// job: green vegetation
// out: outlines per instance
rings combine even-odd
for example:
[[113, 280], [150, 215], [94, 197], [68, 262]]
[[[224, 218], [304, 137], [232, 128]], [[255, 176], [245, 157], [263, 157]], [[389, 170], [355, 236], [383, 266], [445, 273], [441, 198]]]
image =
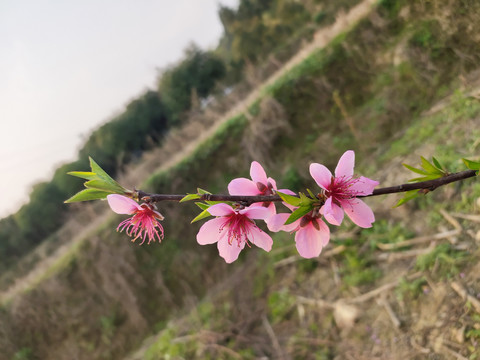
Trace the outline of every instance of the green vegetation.
[[279, 291], [271, 293], [268, 297], [267, 303], [269, 310], [272, 323], [275, 324], [279, 322], [284, 321], [293, 310], [296, 302], [296, 298], [291, 294], [289, 293], [288, 289], [283, 289]]
[[[193, 45], [185, 51], [185, 59], [181, 62], [171, 67], [162, 73], [158, 85], [158, 90], [162, 100], [168, 112], [168, 120], [169, 124], [176, 125], [180, 122], [180, 118], [193, 106], [192, 102], [207, 98], [212, 92], [217, 82], [225, 76], [225, 65], [221, 58], [211, 52], [205, 52]], [[193, 96], [197, 97], [192, 99]]]
[[381, 273], [379, 269], [372, 267], [372, 260], [369, 260], [366, 254], [359, 254], [354, 248], [353, 250], [342, 254], [344, 264], [343, 267], [344, 270], [342, 274], [345, 285], [350, 286], [357, 286], [369, 284], [373, 283], [377, 279], [381, 277]]
[[426, 285], [426, 281], [424, 277], [420, 277], [420, 278], [410, 281], [404, 278], [401, 279], [395, 291], [396, 294], [401, 300], [416, 299], [423, 293]]
[[[437, 302], [447, 304], [447, 311], [435, 304], [435, 313], [419, 321], [426, 307], [435, 300], [431, 285], [460, 279], [467, 282], [469, 293], [479, 292], [474, 265], [479, 253], [474, 239], [479, 228], [468, 219], [458, 218], [463, 231], [430, 247], [428, 242], [396, 248], [386, 246], [444, 231], [452, 226], [438, 210], [463, 214], [474, 214], [480, 187], [474, 180], [440, 189], [392, 211], [396, 196], [370, 200], [376, 210], [377, 221], [371, 229], [356, 230], [347, 219], [342, 227], [332, 227], [332, 242], [318, 259], [299, 259], [290, 233], [275, 234], [272, 253], [247, 248], [234, 265], [226, 266], [214, 246], [198, 246], [194, 240], [200, 224], [188, 225], [198, 209], [185, 205], [159, 204], [167, 236], [162, 244], [138, 247], [114, 231], [116, 214], [53, 263], [26, 292], [0, 310], [0, 323], [7, 324], [0, 345], [8, 356], [20, 359], [54, 358], [54, 354], [74, 352], [81, 358], [121, 358], [141, 349], [143, 340], [154, 333], [155, 338], [143, 346], [142, 359], [200, 358], [204, 359], [277, 358], [280, 350], [297, 359], [345, 358], [353, 353], [372, 357], [393, 353], [411, 359], [411, 340], [428, 339], [433, 329], [451, 343], [455, 340], [443, 329], [465, 327], [465, 345], [455, 345], [461, 356], [473, 356], [469, 346], [479, 339], [474, 314], [463, 310], [464, 302], [451, 292]], [[403, 161], [415, 167], [420, 154], [430, 159], [433, 154], [450, 172], [462, 169], [461, 156], [478, 160], [480, 101], [460, 82], [471, 83], [467, 75], [479, 65], [480, 54], [475, 35], [480, 33], [479, 6], [476, 2], [400, 1], [381, 0], [372, 14], [323, 48], [316, 51], [262, 92], [246, 113], [231, 118], [192, 153], [170, 169], [152, 168], [141, 189], [165, 193], [192, 193], [198, 187], [223, 194], [230, 178], [247, 176], [251, 160], [261, 157], [268, 175], [276, 179], [280, 188], [317, 188], [306, 169], [313, 160], [334, 168], [340, 154], [348, 148], [357, 152], [356, 172], [391, 183], [411, 174], [400, 166]], [[339, 8], [347, 9], [357, 2], [335, 1], [242, 0], [239, 9], [219, 9], [226, 33], [218, 49], [209, 53], [192, 46], [180, 63], [168, 69], [158, 81], [158, 91], [149, 91], [132, 102], [123, 113], [94, 132], [80, 152], [79, 161], [59, 168], [52, 182], [35, 187], [30, 204], [16, 214], [1, 221], [0, 232], [2, 266], [8, 267], [61, 226], [65, 206], [61, 202], [81, 188], [81, 180], [64, 176], [65, 171], [87, 169], [86, 156], [91, 155], [112, 175], [152, 147], [162, 145], [163, 136], [192, 113], [203, 111], [194, 101], [203, 100], [236, 82], [247, 68], [263, 69], [262, 59], [282, 54], [289, 41], [310, 36], [312, 29], [332, 22]], [[345, 302], [384, 285], [393, 284], [382, 294], [401, 323], [402, 340], [391, 324], [393, 317], [375, 303], [376, 298], [351, 303]], [[434, 353], [436, 347], [427, 341], [419, 345]], [[415, 271], [422, 274], [410, 281], [408, 275]], [[359, 310], [354, 322], [350, 317], [353, 309]]]
[[14, 354], [12, 360], [28, 360], [32, 359], [32, 350], [29, 348], [23, 348]]
[[433, 249], [430, 253], [419, 256], [416, 263], [417, 268], [422, 271], [430, 270], [435, 272], [441, 276], [448, 277], [452, 277], [459, 274], [460, 270], [460, 265], [465, 262], [466, 254], [465, 252], [454, 249], [450, 244], [440, 244]]

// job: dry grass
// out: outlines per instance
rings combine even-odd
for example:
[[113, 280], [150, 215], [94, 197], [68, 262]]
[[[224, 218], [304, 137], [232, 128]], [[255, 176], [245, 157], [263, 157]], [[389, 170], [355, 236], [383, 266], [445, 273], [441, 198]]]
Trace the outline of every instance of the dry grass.
[[259, 112], [256, 116], [250, 116], [247, 131], [243, 139], [243, 147], [247, 152], [250, 158], [258, 161], [263, 164], [269, 165], [270, 154], [272, 149], [274, 140], [281, 134], [292, 132], [284, 109], [280, 103], [271, 97], [265, 97], [261, 102]]

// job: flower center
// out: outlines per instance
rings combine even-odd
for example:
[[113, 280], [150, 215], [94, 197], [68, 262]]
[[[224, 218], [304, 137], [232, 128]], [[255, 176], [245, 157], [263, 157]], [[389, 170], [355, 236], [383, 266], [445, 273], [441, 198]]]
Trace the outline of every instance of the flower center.
[[308, 225], [310, 222], [314, 226], [317, 231], [321, 231], [318, 223], [316, 219], [322, 216], [320, 214], [318, 210], [319, 209], [314, 209], [309, 213], [303, 216], [301, 219], [299, 227], [304, 227]]
[[164, 236], [164, 230], [159, 222], [165, 218], [160, 213], [156, 211], [154, 205], [144, 203], [140, 205], [140, 209], [137, 210], [132, 217], [121, 222], [116, 230], [122, 232], [124, 229], [128, 236], [133, 237], [133, 242], [140, 237], [142, 239], [141, 246], [145, 241], [148, 236], [148, 243], [155, 241], [156, 237], [160, 243]]
[[353, 190], [352, 187], [354, 184], [358, 182], [358, 179], [351, 176], [344, 176], [340, 177], [332, 177], [330, 187], [325, 193], [327, 197], [332, 197], [334, 201], [351, 199], [357, 196], [357, 191]]
[[229, 244], [232, 245], [235, 240], [238, 246], [241, 246], [241, 243], [244, 242], [249, 246], [248, 236], [251, 232], [251, 227], [256, 226], [253, 220], [242, 214], [236, 212], [226, 218], [225, 221], [220, 228], [221, 233], [225, 228], [227, 232], [226, 236]]

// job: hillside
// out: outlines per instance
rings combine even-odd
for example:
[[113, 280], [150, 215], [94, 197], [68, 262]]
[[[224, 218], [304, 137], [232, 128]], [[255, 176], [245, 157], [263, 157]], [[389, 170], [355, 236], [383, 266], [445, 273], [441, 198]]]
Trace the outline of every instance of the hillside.
[[[479, 304], [476, 296], [480, 291], [477, 270], [480, 184], [474, 179], [435, 192], [397, 209], [392, 209], [399, 196], [368, 199], [378, 218], [372, 229], [359, 230], [348, 225], [334, 230], [330, 244], [318, 259], [308, 260], [298, 257], [290, 234], [276, 234], [271, 254], [249, 248], [235, 264], [226, 265], [213, 246], [201, 247], [194, 241], [199, 225], [185, 225], [196, 215], [193, 207], [161, 203], [166, 235], [164, 243], [139, 247], [131, 244], [125, 236], [114, 231], [120, 217], [104, 212], [105, 206], [92, 207], [85, 221], [66, 231], [65, 250], [35, 276], [26, 292], [16, 291], [9, 295], [0, 315], [2, 357], [21, 359], [92, 359], [109, 358], [146, 359], [217, 358], [340, 359], [424, 359], [476, 359], [477, 353]], [[380, 1], [372, 11], [368, 0], [359, 5], [364, 12], [341, 15], [335, 24], [320, 31], [311, 46], [234, 109], [223, 117], [209, 117], [207, 110], [182, 128], [171, 132], [161, 148], [153, 149], [138, 166], [131, 166], [121, 179], [122, 184], [162, 193], [186, 193], [200, 186], [213, 192], [225, 192], [229, 179], [247, 175], [251, 160], [259, 160], [282, 187], [301, 189], [315, 186], [308, 173], [308, 163], [319, 162], [332, 168], [346, 148], [357, 152], [356, 172], [381, 181], [382, 187], [403, 182], [412, 176], [400, 166], [401, 162], [416, 165], [420, 156], [439, 158], [452, 172], [461, 168], [460, 157], [478, 158], [480, 130], [478, 21], [480, 5], [475, 2], [411, 1]], [[71, 235], [90, 223], [90, 228], [72, 241]], [[348, 22], [352, 14], [359, 16], [360, 22]]]

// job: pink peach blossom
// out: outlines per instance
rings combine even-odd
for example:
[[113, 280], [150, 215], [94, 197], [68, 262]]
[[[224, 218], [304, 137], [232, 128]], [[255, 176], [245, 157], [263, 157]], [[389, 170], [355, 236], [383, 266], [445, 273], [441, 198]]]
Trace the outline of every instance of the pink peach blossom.
[[120, 232], [124, 230], [128, 236], [133, 237], [132, 242], [134, 242], [138, 237], [142, 238], [141, 246], [145, 241], [148, 235], [148, 244], [157, 238], [160, 243], [164, 236], [164, 230], [159, 222], [165, 218], [155, 209], [154, 204], [144, 203], [140, 205], [130, 198], [116, 194], [107, 195], [107, 200], [112, 210], [119, 214], [134, 214], [131, 218], [127, 219], [120, 223], [116, 230]]
[[[311, 258], [319, 256], [323, 248], [328, 244], [330, 237], [330, 231], [327, 225], [321, 219], [319, 214], [315, 210], [290, 224], [284, 225], [291, 213], [279, 213], [272, 216], [267, 224], [270, 231], [276, 232], [279, 231], [295, 232], [295, 240], [298, 253], [305, 258]], [[292, 207], [292, 211], [296, 208]]]
[[208, 208], [208, 212], [216, 218], [210, 220], [203, 224], [197, 235], [197, 242], [201, 245], [212, 244], [216, 242], [220, 255], [227, 263], [231, 263], [237, 259], [242, 249], [251, 243], [261, 248], [266, 251], [270, 251], [272, 247], [273, 241], [271, 237], [255, 225], [254, 219], [260, 219], [264, 220], [271, 215], [269, 209], [257, 205], [253, 205], [242, 209], [234, 209], [230, 206], [223, 203], [213, 205]]
[[379, 184], [378, 182], [362, 176], [357, 178], [353, 176], [355, 156], [354, 151], [350, 150], [344, 153], [340, 159], [335, 170], [335, 176], [323, 165], [316, 163], [310, 164], [310, 174], [316, 182], [323, 190], [320, 196], [325, 199], [325, 203], [321, 209], [321, 212], [329, 223], [335, 225], [340, 225], [343, 220], [344, 211], [356, 225], [365, 228], [369, 228], [375, 220], [372, 210], [361, 200], [356, 197], [360, 195], [368, 195], [372, 193], [375, 186]]
[[[264, 196], [274, 195], [277, 190], [276, 181], [270, 177], [267, 177], [266, 173], [262, 166], [256, 161], [252, 161], [250, 169], [250, 175], [252, 180], [245, 178], [238, 178], [234, 179], [229, 183], [228, 188], [230, 195], [247, 195], [251, 196], [266, 195]], [[277, 212], [273, 202], [263, 203], [263, 206], [268, 208], [273, 215]], [[286, 189], [279, 191], [283, 192], [292, 192]]]

